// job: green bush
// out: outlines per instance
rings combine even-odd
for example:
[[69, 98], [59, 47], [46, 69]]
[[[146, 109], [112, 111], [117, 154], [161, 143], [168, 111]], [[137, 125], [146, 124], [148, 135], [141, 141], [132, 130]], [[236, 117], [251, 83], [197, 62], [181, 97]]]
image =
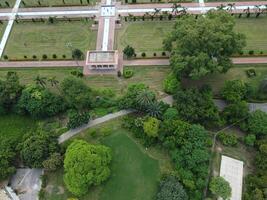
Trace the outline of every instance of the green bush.
[[223, 144], [224, 145], [229, 146], [233, 146], [237, 145], [237, 141], [238, 137], [235, 134], [231, 133], [233, 134], [229, 134], [222, 132], [218, 134], [218, 138]]
[[255, 69], [251, 68], [251, 69], [246, 70], [246, 73], [249, 78], [252, 77], [256, 76], [256, 72]]
[[123, 71], [123, 74], [124, 78], [131, 78], [132, 77], [134, 73], [133, 70], [127, 69]]
[[70, 129], [72, 129], [80, 126], [84, 124], [88, 123], [88, 122], [90, 118], [90, 116], [88, 112], [80, 113], [79, 112], [75, 110], [71, 110], [68, 114], [69, 120], [67, 124], [67, 127]]
[[70, 72], [71, 74], [72, 75], [80, 78], [83, 77], [83, 73], [81, 71], [77, 70], [73, 70]]
[[246, 145], [250, 146], [254, 146], [254, 144], [256, 140], [256, 136], [253, 134], [248, 134], [245, 138], [244, 142], [245, 142]]
[[180, 87], [180, 83], [176, 78], [173, 73], [170, 73], [165, 79], [163, 83], [163, 88], [166, 93], [170, 94], [174, 94], [179, 87]]

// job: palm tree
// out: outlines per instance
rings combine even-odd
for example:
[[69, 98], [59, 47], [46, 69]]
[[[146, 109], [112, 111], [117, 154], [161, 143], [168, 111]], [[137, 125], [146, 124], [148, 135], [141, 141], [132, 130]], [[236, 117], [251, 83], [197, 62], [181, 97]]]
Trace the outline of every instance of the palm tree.
[[222, 4], [221, 5], [216, 7], [218, 11], [219, 10], [224, 10], [226, 6]]
[[154, 100], [155, 102], [155, 94], [152, 92], [148, 90], [145, 90], [143, 91], [137, 95], [137, 99], [136, 99], [138, 106], [139, 107], [143, 110], [147, 108]]
[[162, 115], [162, 107], [160, 103], [156, 101], [155, 101], [151, 103], [148, 107], [146, 111], [147, 111], [148, 115], [151, 115], [149, 116], [154, 117], [160, 119]]
[[250, 7], [247, 7], [247, 8], [243, 10], [247, 15], [247, 18], [249, 18], [251, 13], [250, 12]]
[[46, 84], [46, 77], [42, 77], [38, 75], [37, 76], [34, 80], [36, 84], [37, 85], [42, 86], [40, 87], [45, 88]]
[[53, 87], [58, 85], [59, 81], [55, 79], [57, 78], [54, 76], [53, 77], [49, 77], [47, 80], [51, 85]]
[[172, 14], [173, 12], [175, 16], [179, 11], [179, 8], [183, 7], [181, 5], [181, 4], [174, 3], [172, 7]]
[[231, 14], [232, 15], [234, 14], [232, 13], [234, 9], [235, 10], [236, 9], [235, 4], [236, 3], [228, 3], [227, 6], [227, 12], [228, 10]]
[[261, 8], [261, 5], [255, 5], [254, 8], [256, 13], [256, 17], [257, 19], [260, 15], [261, 14], [264, 12]]

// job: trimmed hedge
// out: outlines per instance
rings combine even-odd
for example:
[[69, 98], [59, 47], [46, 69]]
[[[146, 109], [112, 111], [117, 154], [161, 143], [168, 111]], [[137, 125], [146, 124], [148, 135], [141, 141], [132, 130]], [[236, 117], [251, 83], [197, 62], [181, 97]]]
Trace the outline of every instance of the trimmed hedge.
[[132, 77], [134, 73], [133, 70], [127, 69], [123, 71], [123, 77], [126, 78], [131, 78]]

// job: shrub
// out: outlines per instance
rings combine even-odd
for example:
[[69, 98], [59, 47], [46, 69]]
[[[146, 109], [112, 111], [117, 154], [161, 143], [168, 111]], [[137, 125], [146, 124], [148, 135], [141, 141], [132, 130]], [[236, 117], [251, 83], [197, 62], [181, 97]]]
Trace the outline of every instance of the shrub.
[[250, 146], [254, 146], [254, 144], [256, 140], [256, 136], [253, 134], [248, 134], [245, 138], [244, 142], [245, 142], [246, 145]]
[[45, 59], [47, 59], [47, 55], [45, 54], [43, 54], [42, 58]]
[[7, 60], [8, 58], [8, 56], [6, 55], [4, 55], [4, 59]]
[[66, 57], [67, 56], [63, 54], [62, 57], [63, 58], [65, 59]]
[[153, 53], [153, 56], [157, 56], [157, 54], [155, 53]]
[[242, 55], [245, 53], [242, 51], [240, 51], [239, 54]]
[[125, 54], [127, 58], [130, 58], [134, 56], [135, 55], [135, 51], [134, 48], [128, 45], [124, 48], [123, 52], [124, 56]]
[[261, 56], [263, 53], [263, 51], [260, 51]]
[[58, 57], [56, 56], [58, 55], [54, 54], [51, 56], [55, 59]]
[[179, 114], [176, 108], [169, 108], [164, 112], [163, 119], [166, 120], [173, 120], [178, 119], [178, 114]]
[[144, 132], [150, 137], [158, 137], [158, 134], [160, 122], [158, 119], [151, 117], [150, 117], [144, 122], [143, 126]]
[[249, 55], [254, 55], [254, 50], [249, 50], [248, 54], [249, 52]]
[[62, 164], [63, 160], [61, 155], [58, 153], [53, 153], [47, 160], [43, 161], [43, 166], [45, 170], [54, 171], [58, 169]]
[[76, 49], [72, 50], [72, 58], [78, 60], [82, 59], [84, 55], [82, 51], [79, 49]]
[[180, 87], [180, 83], [176, 78], [173, 73], [170, 73], [165, 79], [163, 82], [163, 88], [166, 93], [170, 94], [174, 94], [179, 87]]
[[121, 71], [117, 71], [117, 76], [120, 77], [121, 77]]
[[162, 52], [162, 56], [166, 56], [166, 52]]
[[33, 55], [32, 58], [35, 59], [38, 57], [35, 55]]
[[146, 57], [146, 53], [144, 51], [141, 55], [142, 57]]
[[249, 78], [252, 77], [256, 76], [256, 72], [255, 69], [251, 68], [251, 69], [246, 70], [246, 73]]
[[70, 110], [68, 114], [69, 120], [67, 124], [67, 126], [69, 129], [73, 129], [89, 122], [90, 116], [88, 112], [79, 113], [79, 112], [75, 110]]
[[131, 78], [132, 77], [134, 73], [133, 70], [127, 69], [126, 68], [123, 72], [124, 79], [125, 78]]
[[72, 73], [70, 74], [79, 78], [83, 77], [83, 73], [81, 71], [77, 70], [74, 70], [69, 73]]
[[27, 59], [27, 57], [28, 56], [24, 55], [24, 59]]
[[237, 144], [237, 139], [238, 139], [236, 135], [232, 133], [233, 134], [229, 134], [222, 132], [218, 134], [218, 136], [219, 140], [224, 144], [222, 145], [231, 146], [236, 146]]

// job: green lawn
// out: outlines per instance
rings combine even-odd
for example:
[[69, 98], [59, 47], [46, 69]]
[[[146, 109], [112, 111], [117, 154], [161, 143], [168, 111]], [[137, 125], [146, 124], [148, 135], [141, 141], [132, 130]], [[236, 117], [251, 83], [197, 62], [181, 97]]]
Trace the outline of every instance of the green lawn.
[[[98, 143], [100, 142], [108, 146], [112, 149], [112, 153], [113, 159], [111, 165], [111, 177], [99, 187], [92, 188], [87, 195], [78, 200], [147, 200], [151, 200], [155, 196], [158, 182], [160, 177], [160, 161], [152, 158], [157, 154], [153, 153], [155, 150], [146, 149], [131, 137], [131, 133], [121, 127], [121, 119], [115, 119], [117, 120], [110, 121], [92, 129], [88, 129], [75, 138], [84, 139], [91, 143]], [[63, 170], [59, 170], [58, 172], [48, 174], [48, 185], [46, 189], [45, 198], [47, 200], [63, 200], [73, 196], [65, 189], [62, 178]], [[165, 164], [169, 162], [168, 156], [162, 153], [157, 153], [161, 154], [160, 159], [164, 156]]]
[[117, 48], [122, 51], [125, 47], [125, 46], [129, 45], [135, 48], [136, 52], [142, 52], [151, 53], [158, 52], [163, 50], [162, 45], [163, 40], [172, 29], [174, 22], [164, 21], [148, 21], [144, 22], [136, 22], [124, 23], [122, 27], [118, 32], [117, 30], [116, 39]]
[[[0, 8], [5, 8], [10, 7], [10, 8], [14, 6], [16, 0], [0, 0]], [[9, 6], [5, 3], [6, 2], [8, 2]]]
[[262, 51], [267, 54], [267, 18], [266, 16], [262, 16], [256, 19], [252, 14], [252, 17], [248, 18], [243, 17], [243, 18], [238, 19], [237, 17], [236, 21], [236, 25], [235, 29], [239, 32], [240, 32], [246, 35], [247, 46], [244, 48], [247, 50], [251, 50], [258, 51], [256, 52]]
[[[158, 52], [163, 50], [162, 46], [162, 42], [168, 33], [172, 30], [174, 22], [166, 21], [142, 21], [138, 22], [134, 22], [124, 23], [121, 29], [117, 31], [116, 44], [118, 49], [122, 50], [128, 45], [134, 47], [137, 53], [145, 52], [151, 56], [154, 52]], [[253, 50], [258, 52], [261, 51], [267, 53], [267, 17], [263, 16], [257, 19], [253, 16], [249, 18], [236, 18], [236, 25], [235, 29], [239, 32], [245, 34], [247, 39], [247, 46], [244, 50]]]
[[48, 55], [48, 58], [52, 58], [52, 54], [56, 54], [60, 59], [64, 53], [69, 59], [71, 56], [71, 48], [67, 44], [71, 43], [72, 49], [77, 48], [85, 52], [90, 49], [95, 49], [96, 43], [96, 36], [97, 32], [91, 30], [92, 22], [80, 21], [64, 22], [60, 21], [49, 24], [46, 22], [19, 22], [18, 24], [14, 24], [13, 30], [12, 31], [4, 53], [6, 55], [11, 59], [22, 59], [25, 55], [29, 58], [32, 58], [33, 55], [36, 55], [39, 60], [43, 54]]
[[12, 115], [14, 114], [10, 115], [4, 115], [0, 116], [0, 140], [7, 139], [9, 139], [13, 141], [18, 142], [22, 139], [23, 135], [30, 132], [35, 130], [37, 126], [37, 121], [34, 120], [24, 116]]
[[[126, 91], [127, 87], [130, 83], [138, 83], [142, 82], [146, 84], [157, 93], [159, 97], [162, 95], [162, 82], [171, 69], [165, 66], [140, 66], [138, 67], [131, 67], [134, 71], [134, 76], [128, 79], [120, 78], [116, 76], [112, 75], [102, 75], [104, 76], [96, 75], [88, 76], [83, 78], [86, 84], [93, 89], [109, 88], [114, 90], [119, 96]], [[16, 71], [20, 78], [21, 83], [26, 84], [33, 83], [34, 78], [38, 75], [46, 77], [51, 77], [55, 76], [57, 80], [62, 81], [65, 77], [69, 76], [71, 71], [76, 68], [28, 68], [30, 69], [24, 68], [15, 69], [0, 69], [0, 78], [4, 77], [8, 71]]]
[[[204, 84], [209, 84], [212, 88], [216, 96], [217, 95], [218, 95], [223, 85], [226, 80], [231, 80], [240, 79], [253, 84], [256, 88], [264, 78], [267, 78], [267, 67], [266, 63], [261, 65], [237, 65], [233, 68], [230, 69], [227, 73], [223, 74], [212, 74], [205, 77], [201, 79], [196, 81], [188, 80], [184, 80], [184, 85], [187, 86], [200, 86]], [[252, 78], [248, 78], [246, 74], [246, 70], [253, 68], [254, 68], [256, 72], [257, 76]]]
[[62, 6], [77, 5], [83, 5], [85, 6], [89, 4], [90, 5], [95, 4], [96, 1], [97, 3], [97, 0], [82, 0], [82, 4], [80, 0], [48, 0], [40, 0], [41, 5], [39, 4], [37, 0], [22, 0], [26, 3], [24, 5], [21, 1], [21, 7], [41, 6]]
[[0, 38], [1, 40], [4, 33], [6, 26], [7, 23], [5, 22], [2, 23], [4, 24], [0, 24]]

